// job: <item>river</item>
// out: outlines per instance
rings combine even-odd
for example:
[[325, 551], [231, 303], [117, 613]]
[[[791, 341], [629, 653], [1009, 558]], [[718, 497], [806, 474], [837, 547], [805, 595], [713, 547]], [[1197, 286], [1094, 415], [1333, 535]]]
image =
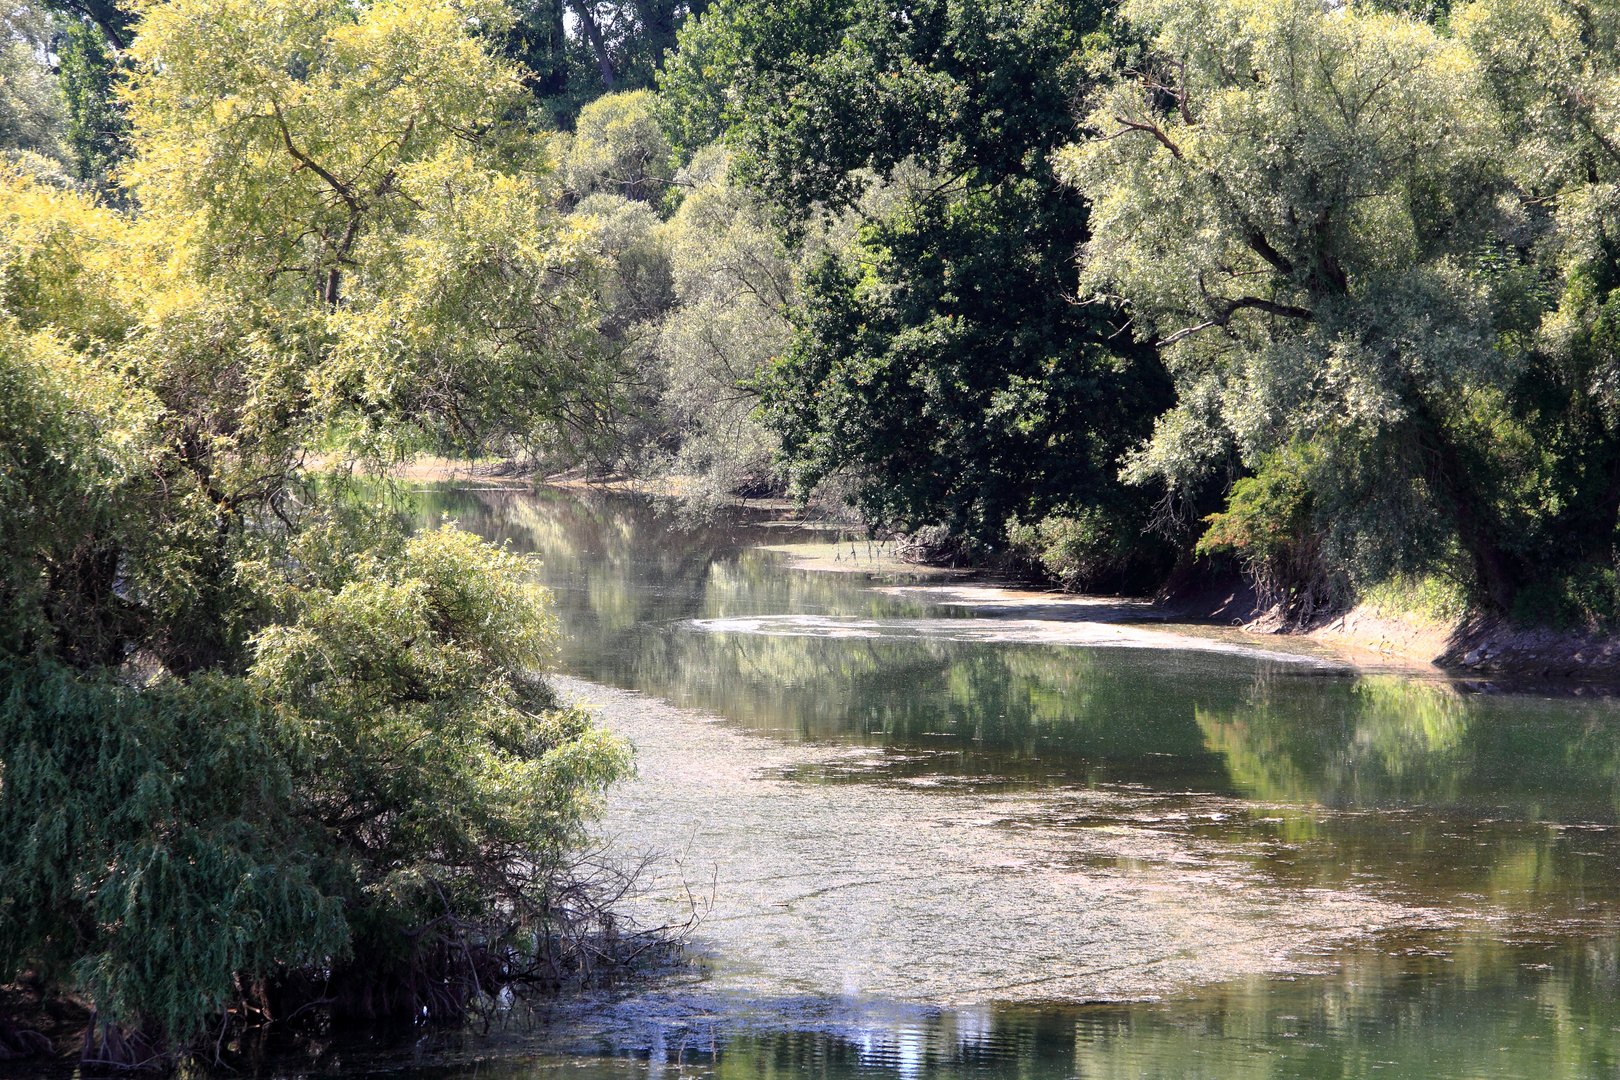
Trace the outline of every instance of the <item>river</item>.
[[[407, 1056], [333, 1051], [313, 1072], [400, 1068], [436, 1077], [854, 1078], [1577, 1078], [1620, 1076], [1620, 709], [1602, 696], [1486, 692], [1413, 671], [1352, 668], [1329, 654], [1202, 628], [1075, 620], [1059, 603], [936, 579], [802, 569], [766, 547], [818, 539], [778, 523], [685, 525], [627, 497], [440, 490], [419, 495], [422, 521], [448, 514], [479, 533], [541, 555], [564, 635], [558, 686], [636, 744], [639, 776], [611, 793], [599, 834], [619, 859], [653, 858], [628, 912], [647, 926], [693, 917], [690, 966], [668, 977], [556, 1008], [515, 1034], [425, 1037]], [[842, 570], [873, 554], [857, 541], [835, 563]]]

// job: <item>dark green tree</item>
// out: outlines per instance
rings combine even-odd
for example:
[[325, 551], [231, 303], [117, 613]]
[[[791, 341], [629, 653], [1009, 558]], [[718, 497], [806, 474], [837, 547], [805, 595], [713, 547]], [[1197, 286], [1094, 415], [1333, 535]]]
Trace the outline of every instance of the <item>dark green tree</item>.
[[571, 128], [581, 108], [603, 93], [651, 88], [676, 42], [677, 32], [689, 16], [704, 11], [707, 0], [626, 0], [622, 2], [594, 2], [590, 0], [525, 0], [512, 6], [517, 21], [502, 43], [502, 51], [530, 71], [529, 84], [559, 127]]
[[60, 53], [60, 78], [67, 109], [65, 140], [80, 178], [95, 181], [106, 187], [111, 172], [129, 153], [130, 123], [114, 93], [119, 56], [110, 44], [111, 36], [101, 24], [81, 20], [70, 21]]
[[1106, 8], [1092, 0], [871, 3], [866, 0], [803, 0], [784, 4], [728, 0], [682, 34], [683, 51], [664, 79], [677, 136], [693, 142], [719, 127], [739, 152], [739, 175], [769, 194], [791, 234], [823, 214], [858, 223], [853, 240], [826, 255], [808, 277], [795, 344], [762, 383], [769, 422], [782, 435], [788, 466], [803, 487], [839, 473], [856, 477], [854, 500], [874, 523], [906, 529], [939, 523], [978, 545], [999, 545], [1009, 517], [1037, 518], [1070, 508], [1101, 507], [1141, 528], [1148, 498], [1117, 483], [1118, 460], [1170, 402], [1169, 383], [1151, 349], [1133, 345], [1117, 311], [1074, 303], [1076, 245], [1086, 238], [1087, 205], [1055, 180], [1049, 155], [1073, 135], [1072, 100], [1085, 89], [1085, 36], [1101, 29]]

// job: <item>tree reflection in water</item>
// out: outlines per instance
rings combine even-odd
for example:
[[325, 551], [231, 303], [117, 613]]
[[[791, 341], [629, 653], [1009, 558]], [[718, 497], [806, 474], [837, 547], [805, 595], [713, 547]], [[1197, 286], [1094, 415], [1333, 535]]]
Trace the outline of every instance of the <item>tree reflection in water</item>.
[[[756, 522], [680, 526], [631, 498], [434, 491], [419, 495], [413, 514], [449, 513], [480, 533], [540, 553], [570, 642], [563, 666], [582, 678], [646, 692], [784, 739], [868, 744], [884, 751], [872, 768], [804, 770], [803, 783], [880, 783], [934, 776], [1017, 787], [1106, 786], [1227, 801], [1241, 811], [1163, 824], [1220, 843], [1280, 886], [1370, 887], [1386, 898], [1459, 912], [1457, 928], [1371, 944], [1323, 961], [1322, 975], [1237, 981], [1156, 1003], [944, 1011], [866, 1031], [720, 1021], [716, 1041], [675, 1051], [675, 1069], [729, 1076], [896, 1074], [1124, 1077], [1613, 1076], [1620, 1056], [1616, 912], [1620, 862], [1620, 710], [1606, 701], [1466, 694], [1443, 681], [1351, 675], [1227, 654], [830, 635], [698, 632], [691, 620], [788, 613], [878, 620], [970, 618], [974, 613], [915, 589], [898, 598], [862, 576], [795, 571], [754, 545], [791, 539], [788, 531]], [[643, 1055], [656, 1072], [690, 1019], [647, 1006], [665, 1051], [636, 1036], [602, 1050]]]

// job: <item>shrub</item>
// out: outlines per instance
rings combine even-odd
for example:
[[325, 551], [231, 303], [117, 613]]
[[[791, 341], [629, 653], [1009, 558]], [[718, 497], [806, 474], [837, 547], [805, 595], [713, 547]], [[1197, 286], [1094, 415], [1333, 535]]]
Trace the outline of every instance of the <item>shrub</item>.
[[1514, 620], [1523, 624], [1548, 626], [1561, 630], [1573, 629], [1594, 632], [1612, 632], [1620, 622], [1620, 576], [1613, 565], [1587, 564], [1563, 573], [1546, 575], [1519, 589], [1511, 614]]
[[1296, 444], [1263, 457], [1254, 475], [1237, 480], [1229, 494], [1226, 510], [1207, 516], [1208, 528], [1194, 548], [1199, 555], [1236, 554], [1254, 582], [1261, 605], [1271, 609], [1279, 619], [1301, 624], [1322, 608], [1336, 603], [1342, 592], [1329, 577], [1322, 551], [1322, 538], [1315, 519], [1315, 501], [1310, 482], [1314, 452], [1306, 445]]
[[1132, 556], [1132, 543], [1136, 538], [1120, 528], [1117, 521], [1100, 508], [1082, 508], [1071, 515], [1054, 514], [1025, 525], [1014, 516], [1007, 525], [1008, 543], [1014, 554], [1033, 562], [1067, 591], [1080, 591], [1097, 588], [1106, 578], [1119, 575]]

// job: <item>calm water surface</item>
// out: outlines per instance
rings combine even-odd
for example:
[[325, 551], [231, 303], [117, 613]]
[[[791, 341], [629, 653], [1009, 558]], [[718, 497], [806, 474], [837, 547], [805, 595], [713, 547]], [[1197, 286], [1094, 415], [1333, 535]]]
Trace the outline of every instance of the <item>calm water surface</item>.
[[1466, 692], [1441, 680], [1366, 673], [1224, 645], [1180, 649], [1053, 643], [1025, 621], [996, 620], [943, 587], [799, 570], [756, 545], [803, 538], [770, 524], [685, 528], [629, 499], [441, 491], [422, 496], [422, 519], [447, 512], [475, 531], [542, 555], [564, 632], [563, 686], [638, 745], [641, 777], [613, 795], [603, 833], [620, 851], [660, 855], [634, 913], [649, 923], [701, 912], [693, 944], [702, 961], [673, 980], [558, 1010], [546, 1023], [495, 1039], [426, 1038], [411, 1053], [334, 1049], [313, 1073], [407, 1067], [425, 1077], [1084, 1077], [1617, 1077], [1620, 1066], [1620, 708], [1605, 699]]

